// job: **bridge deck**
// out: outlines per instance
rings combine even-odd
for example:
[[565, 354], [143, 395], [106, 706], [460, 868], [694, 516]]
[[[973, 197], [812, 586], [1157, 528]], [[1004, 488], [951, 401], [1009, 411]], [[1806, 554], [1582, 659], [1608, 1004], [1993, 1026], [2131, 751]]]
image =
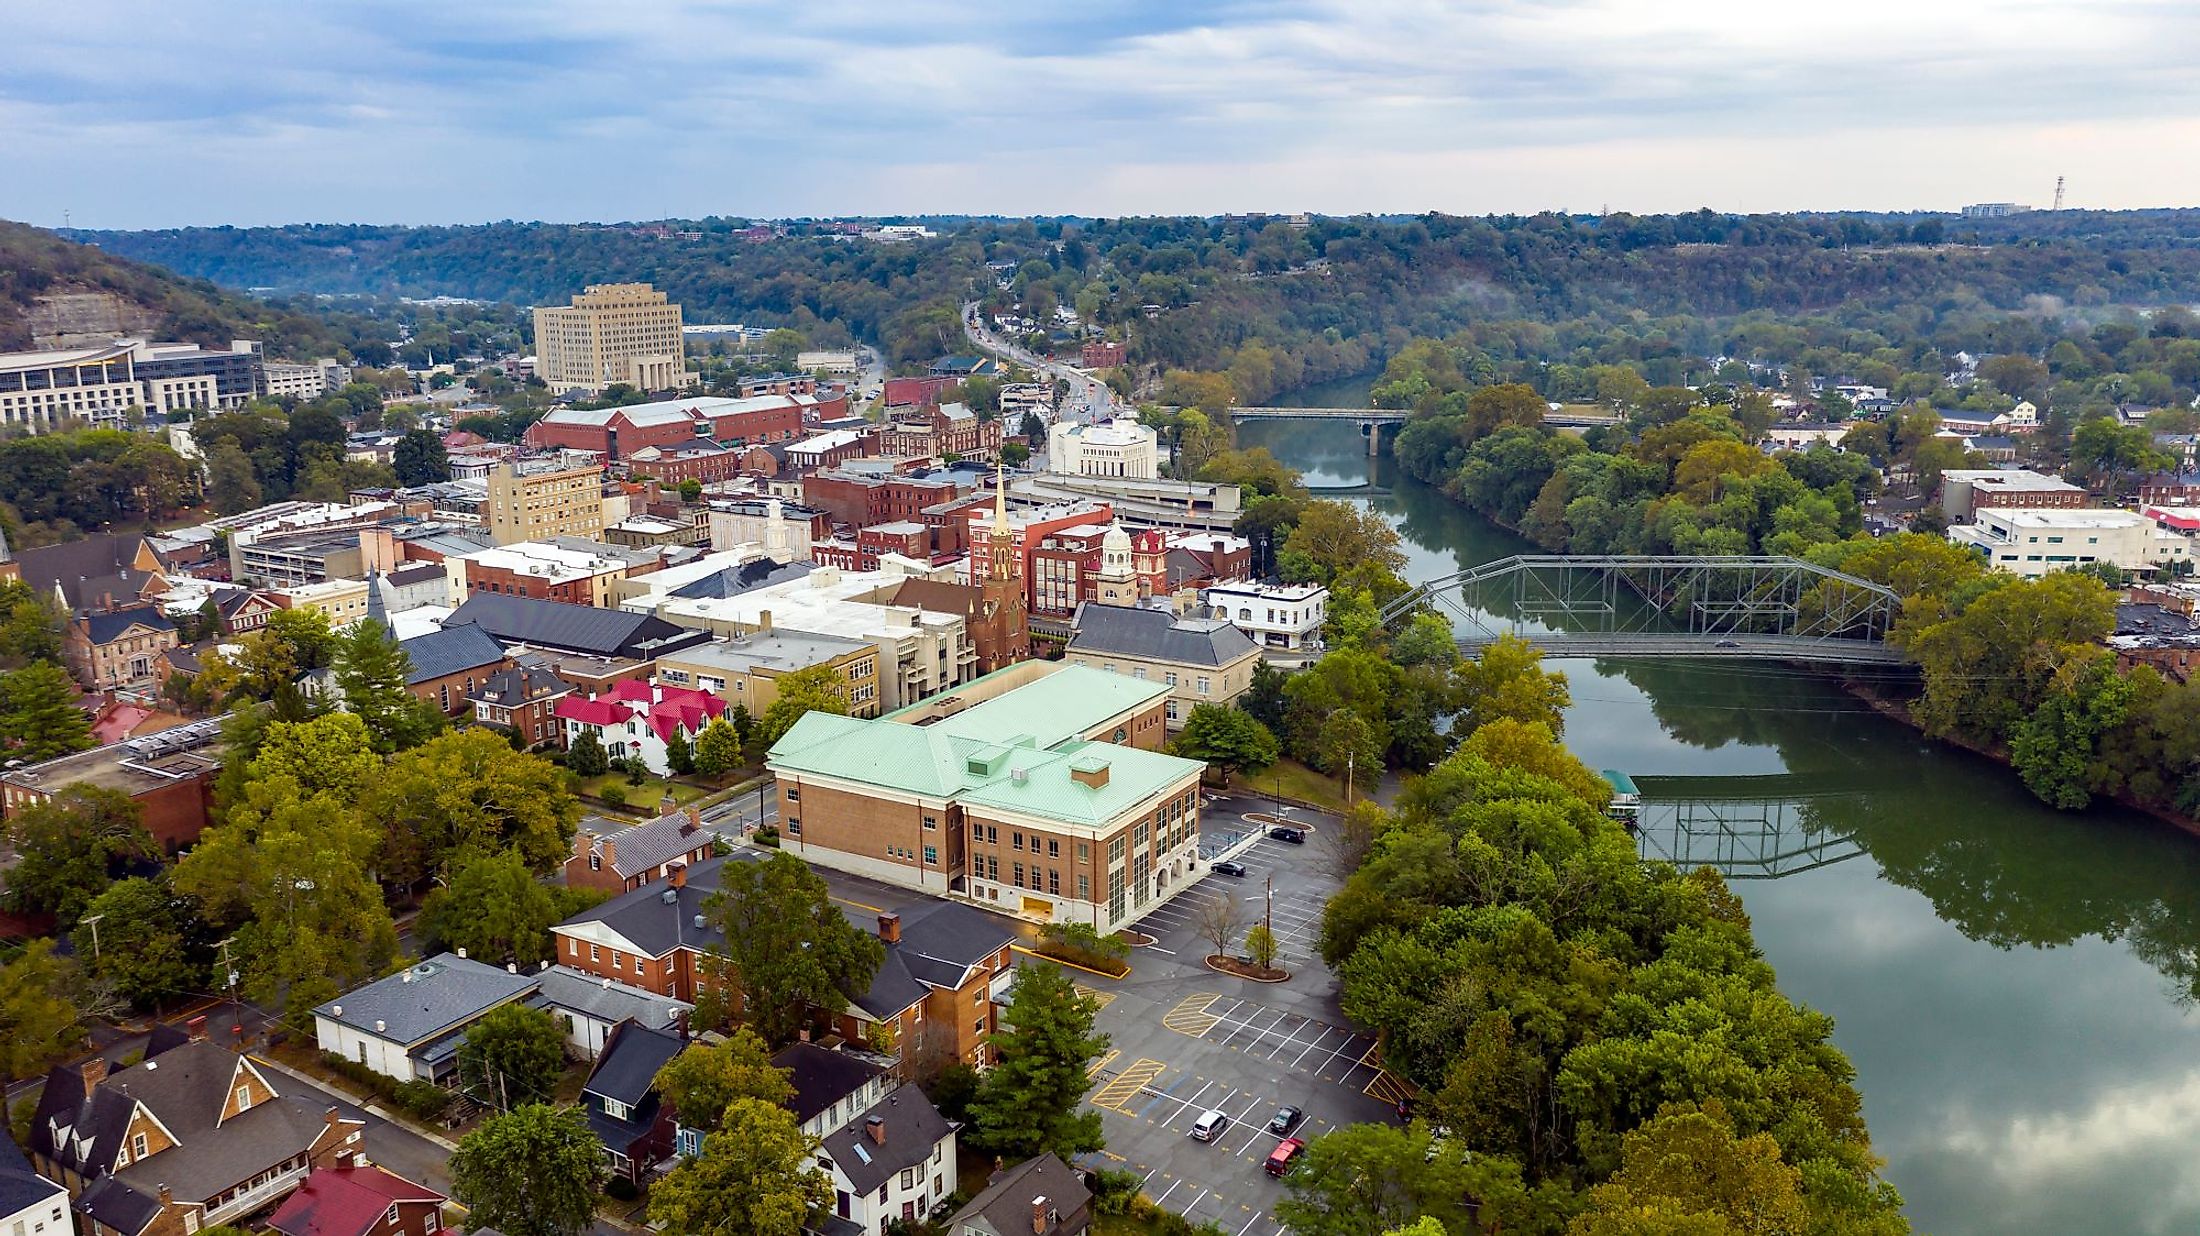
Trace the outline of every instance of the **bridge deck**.
[[[1575, 634], [1518, 632], [1517, 636], [1550, 657], [1719, 658], [1746, 660], [1774, 660], [1816, 664], [1902, 664], [1906, 660], [1899, 649], [1861, 640], [1742, 634], [1727, 635], [1672, 633]], [[1496, 637], [1471, 634], [1460, 637], [1459, 646], [1469, 655], [1496, 641]]]

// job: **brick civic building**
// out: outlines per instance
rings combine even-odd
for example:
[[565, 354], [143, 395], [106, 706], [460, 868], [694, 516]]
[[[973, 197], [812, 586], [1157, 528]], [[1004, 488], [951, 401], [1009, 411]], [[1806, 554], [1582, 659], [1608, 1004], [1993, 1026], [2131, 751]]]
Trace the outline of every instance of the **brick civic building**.
[[804, 435], [806, 425], [848, 413], [846, 395], [824, 398], [811, 395], [764, 395], [747, 398], [695, 397], [605, 409], [560, 409], [530, 426], [522, 441], [538, 449], [562, 448], [599, 452], [608, 460], [622, 460], [627, 454], [649, 446], [668, 448], [701, 441], [732, 446], [794, 441]]
[[880, 475], [842, 471], [825, 471], [802, 478], [803, 503], [827, 512], [833, 522], [859, 528], [901, 520], [925, 521], [926, 508], [952, 501], [970, 491], [970, 487], [949, 480], [889, 474]]
[[1123, 366], [1127, 358], [1127, 346], [1120, 341], [1096, 341], [1084, 344], [1080, 350], [1080, 364], [1082, 368], [1095, 369]]

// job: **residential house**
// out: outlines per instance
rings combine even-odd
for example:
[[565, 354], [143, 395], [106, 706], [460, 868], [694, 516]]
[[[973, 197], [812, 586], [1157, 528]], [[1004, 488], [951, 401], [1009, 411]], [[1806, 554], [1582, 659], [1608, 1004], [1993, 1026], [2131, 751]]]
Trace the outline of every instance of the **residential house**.
[[1091, 1229], [1092, 1193], [1078, 1173], [1051, 1151], [995, 1173], [985, 1188], [951, 1216], [944, 1227], [949, 1236], [1085, 1236]]
[[437, 1236], [446, 1230], [443, 1211], [446, 1195], [369, 1164], [361, 1156], [356, 1163], [316, 1169], [268, 1220], [267, 1229], [282, 1236]]
[[592, 735], [612, 759], [639, 757], [651, 771], [661, 776], [670, 773], [669, 745], [675, 733], [683, 735], [690, 747], [704, 726], [729, 710], [725, 700], [707, 692], [628, 679], [618, 682], [607, 692], [587, 696], [567, 695], [557, 702], [552, 714], [564, 724], [568, 751], [583, 733]]
[[0, 1232], [12, 1236], [67, 1236], [73, 1230], [68, 1217], [70, 1202], [67, 1188], [37, 1173], [8, 1130], [0, 1127]]
[[283, 608], [271, 593], [259, 589], [240, 588], [228, 590], [218, 595], [216, 601], [219, 629], [223, 635], [237, 636], [265, 627], [273, 613]]
[[[772, 1065], [786, 1072], [793, 1093], [786, 1103], [804, 1133], [821, 1139], [884, 1098], [892, 1083], [890, 1071], [874, 1057], [856, 1051], [828, 1048], [811, 1041], [793, 1042], [772, 1057]], [[692, 1149], [682, 1153], [693, 1153], [701, 1148], [699, 1136]]]
[[528, 750], [546, 747], [562, 749], [565, 728], [553, 713], [558, 702], [575, 688], [547, 666], [531, 664], [513, 664], [489, 673], [466, 697], [476, 722], [505, 728], [515, 733]]
[[494, 675], [510, 667], [511, 659], [503, 646], [476, 625], [451, 626], [401, 641], [399, 645], [411, 662], [406, 687], [414, 695], [433, 704], [448, 717], [463, 714], [471, 697]]
[[614, 1028], [583, 1087], [582, 1100], [590, 1129], [602, 1144], [609, 1171], [635, 1184], [643, 1182], [652, 1167], [673, 1153], [675, 1124], [670, 1110], [662, 1103], [654, 1082], [660, 1070], [688, 1046], [682, 1029], [650, 1027], [626, 1020]]
[[1317, 584], [1275, 585], [1251, 582], [1217, 585], [1206, 589], [1201, 598], [1212, 617], [1228, 621], [1261, 648], [1295, 652], [1320, 650], [1329, 596], [1326, 588]]
[[817, 1164], [832, 1180], [834, 1215], [868, 1232], [883, 1236], [894, 1221], [917, 1222], [927, 1219], [933, 1206], [956, 1191], [958, 1168], [956, 1126], [943, 1117], [918, 1087], [904, 1084], [821, 1140]]
[[1068, 662], [1162, 682], [1172, 690], [1165, 714], [1170, 729], [1180, 727], [1193, 708], [1202, 703], [1228, 705], [1250, 688], [1252, 671], [1260, 658], [1260, 649], [1232, 617], [1180, 617], [1166, 610], [1087, 603], [1076, 609], [1066, 655]]
[[33, 1117], [29, 1150], [38, 1172], [69, 1190], [88, 1236], [180, 1236], [216, 1224], [234, 1223], [295, 1190], [314, 1168], [330, 1165], [362, 1148], [363, 1124], [318, 1099], [282, 1094], [271, 1075], [247, 1057], [163, 1026], [156, 1029], [141, 1063], [113, 1071], [103, 1056], [50, 1070]]
[[156, 668], [161, 654], [179, 643], [177, 628], [157, 606], [148, 604], [124, 609], [74, 612], [63, 633], [63, 656], [77, 682], [90, 691], [157, 691]]
[[445, 1084], [455, 1073], [458, 1047], [466, 1029], [495, 1008], [524, 998], [538, 990], [533, 979], [456, 954], [442, 954], [353, 990], [314, 1009], [318, 1048], [399, 1081], [427, 1080]]
[[693, 1012], [693, 1004], [613, 982], [564, 966], [548, 965], [533, 974], [538, 989], [525, 1002], [550, 1013], [565, 1028], [569, 1054], [592, 1060], [598, 1056], [614, 1030], [622, 1023], [631, 1022], [654, 1027], [680, 1028], [687, 1024]]
[[473, 624], [503, 644], [617, 659], [653, 660], [656, 656], [709, 641], [708, 632], [687, 629], [647, 614], [483, 592], [471, 595], [445, 622], [446, 629]]
[[583, 820], [574, 837], [573, 854], [564, 862], [564, 882], [567, 887], [594, 889], [612, 894], [624, 893], [668, 874], [672, 863], [692, 865], [712, 856], [716, 835], [701, 826], [700, 813], [692, 808], [638, 824], [622, 827], [595, 815]]

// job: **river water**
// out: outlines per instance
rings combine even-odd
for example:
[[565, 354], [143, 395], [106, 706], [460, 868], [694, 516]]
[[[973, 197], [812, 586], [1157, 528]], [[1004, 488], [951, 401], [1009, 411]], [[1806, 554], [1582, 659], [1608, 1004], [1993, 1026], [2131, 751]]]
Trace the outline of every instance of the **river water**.
[[[1573, 694], [1565, 741], [1590, 766], [1694, 779], [1645, 809], [1644, 845], [1665, 853], [1782, 858], [1742, 864], [1735, 882], [1785, 992], [1837, 1019], [1835, 1039], [1855, 1065], [1875, 1146], [1918, 1231], [1951, 1235], [2200, 1233], [2200, 1008], [2192, 1001], [2200, 965], [2200, 839], [2126, 812], [2057, 813], [2036, 802], [2003, 766], [1934, 744], [1864, 708], [1824, 679], [1767, 665], [1561, 661]], [[1240, 445], [1267, 447], [1316, 486], [1387, 486], [1392, 496], [1361, 498], [1400, 528], [1410, 557], [1407, 577], [1419, 582], [1530, 547], [1367, 455], [1356, 425], [1258, 421], [1239, 428]], [[1365, 380], [1277, 397], [1278, 406], [1350, 406]], [[1784, 782], [1724, 782], [1772, 791], [1773, 802], [1718, 802], [1723, 778], [1785, 775]]]

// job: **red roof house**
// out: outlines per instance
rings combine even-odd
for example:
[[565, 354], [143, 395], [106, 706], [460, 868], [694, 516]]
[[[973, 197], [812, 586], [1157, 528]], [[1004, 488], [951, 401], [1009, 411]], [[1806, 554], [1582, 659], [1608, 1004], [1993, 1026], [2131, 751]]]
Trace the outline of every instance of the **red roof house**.
[[442, 1208], [446, 1196], [366, 1163], [362, 1155], [360, 1166], [325, 1167], [313, 1172], [270, 1218], [268, 1228], [285, 1236], [434, 1236], [444, 1230]]
[[727, 703], [713, 693], [627, 678], [613, 685], [610, 690], [584, 698], [572, 694], [560, 699], [552, 715], [564, 722], [568, 749], [583, 732], [592, 733], [611, 759], [639, 756], [652, 771], [661, 775], [670, 772], [666, 749], [675, 732], [683, 733], [690, 744], [705, 725], [728, 711]]

